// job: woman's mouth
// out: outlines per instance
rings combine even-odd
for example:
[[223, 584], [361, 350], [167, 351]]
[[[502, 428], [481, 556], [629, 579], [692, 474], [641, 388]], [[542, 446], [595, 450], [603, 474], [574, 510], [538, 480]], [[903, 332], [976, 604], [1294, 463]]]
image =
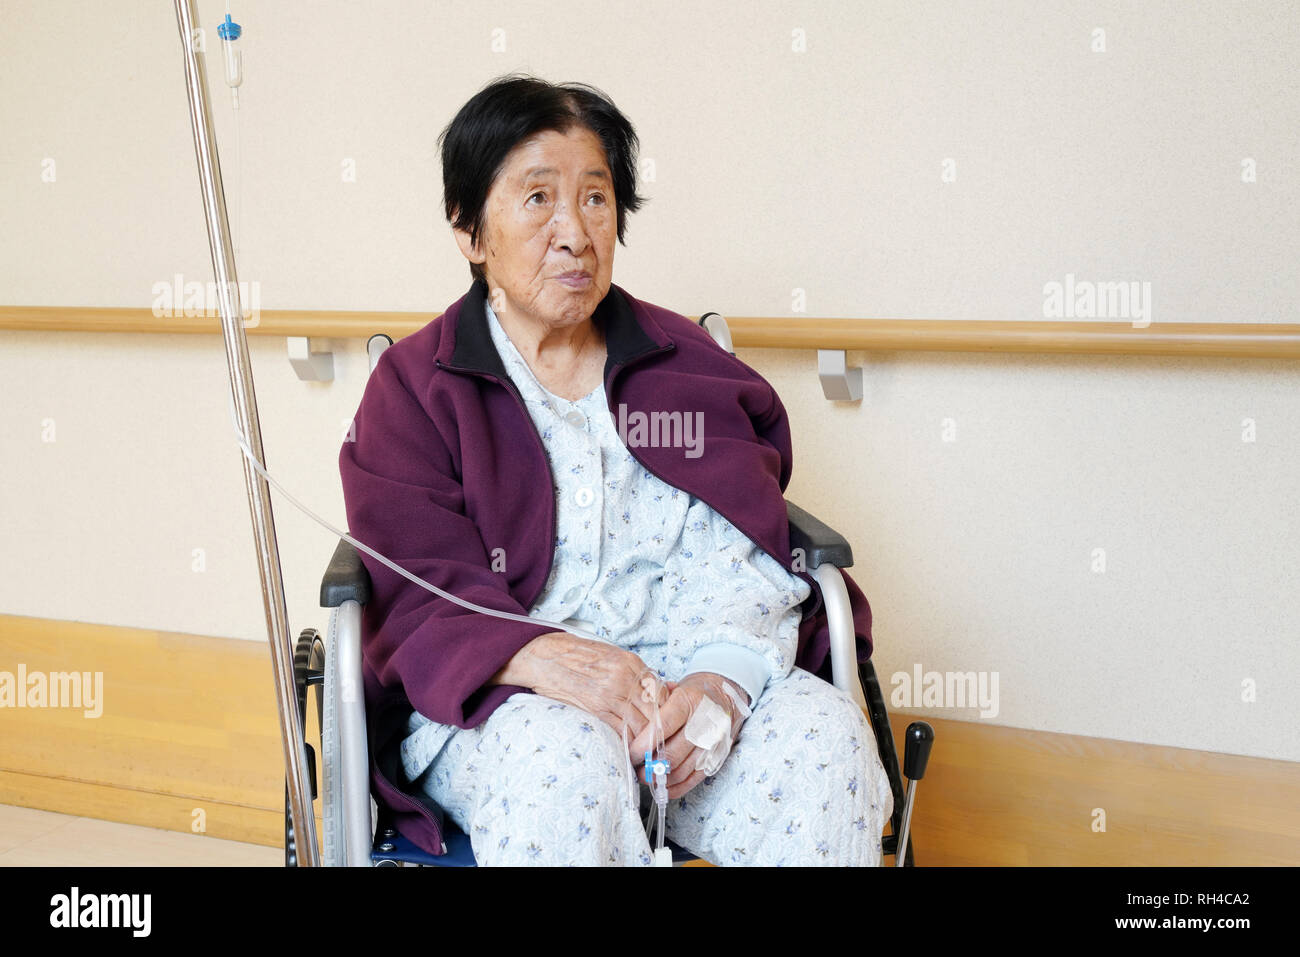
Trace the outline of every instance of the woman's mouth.
[[576, 289], [583, 289], [590, 285], [592, 281], [589, 274], [581, 271], [574, 271], [555, 277], [559, 282], [569, 288]]

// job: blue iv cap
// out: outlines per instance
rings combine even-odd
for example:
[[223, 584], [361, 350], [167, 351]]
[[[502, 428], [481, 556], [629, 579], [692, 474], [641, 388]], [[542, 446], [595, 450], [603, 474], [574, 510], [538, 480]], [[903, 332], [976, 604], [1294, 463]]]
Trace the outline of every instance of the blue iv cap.
[[225, 21], [218, 28], [218, 35], [223, 40], [228, 39], [233, 40], [237, 39], [241, 36], [242, 30], [241, 26], [231, 20], [230, 14], [226, 14]]
[[664, 759], [653, 760], [650, 751], [645, 751], [644, 775], [646, 783], [653, 785], [652, 771], [655, 766], [662, 765], [663, 773], [667, 776], [670, 772], [670, 763]]

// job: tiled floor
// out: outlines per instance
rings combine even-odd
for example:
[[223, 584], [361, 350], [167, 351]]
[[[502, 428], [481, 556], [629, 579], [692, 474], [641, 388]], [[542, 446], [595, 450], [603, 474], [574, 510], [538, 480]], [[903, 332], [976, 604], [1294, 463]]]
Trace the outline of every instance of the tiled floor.
[[8, 805], [0, 805], [0, 866], [129, 866], [152, 865], [175, 866], [284, 866], [284, 850], [280, 848], [224, 840], [167, 830], [131, 825]]

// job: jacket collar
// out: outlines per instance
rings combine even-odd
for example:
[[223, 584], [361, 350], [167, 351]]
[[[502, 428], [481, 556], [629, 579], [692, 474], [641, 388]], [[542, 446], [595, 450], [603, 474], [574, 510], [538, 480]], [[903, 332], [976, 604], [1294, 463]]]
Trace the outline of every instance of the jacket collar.
[[[607, 358], [604, 375], [607, 382], [611, 370], [653, 353], [675, 348], [675, 344], [661, 328], [646, 316], [643, 324], [625, 292], [614, 283], [593, 313], [592, 318], [604, 335]], [[465, 296], [455, 317], [454, 346], [449, 362], [441, 363], [442, 367], [461, 371], [489, 373], [504, 381], [508, 376], [488, 327], [485, 310], [488, 288], [485, 281], [476, 279]]]

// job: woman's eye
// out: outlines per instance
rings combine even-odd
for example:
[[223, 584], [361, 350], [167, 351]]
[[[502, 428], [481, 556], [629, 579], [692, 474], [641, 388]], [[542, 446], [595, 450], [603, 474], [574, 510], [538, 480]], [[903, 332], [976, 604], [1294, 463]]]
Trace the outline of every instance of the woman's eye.
[[[598, 200], [597, 205], [602, 206], [607, 204], [604, 194], [597, 193], [590, 196], [589, 200], [593, 199]], [[539, 191], [532, 194], [528, 197], [528, 204], [540, 196], [544, 202], [547, 196], [543, 191]]]

